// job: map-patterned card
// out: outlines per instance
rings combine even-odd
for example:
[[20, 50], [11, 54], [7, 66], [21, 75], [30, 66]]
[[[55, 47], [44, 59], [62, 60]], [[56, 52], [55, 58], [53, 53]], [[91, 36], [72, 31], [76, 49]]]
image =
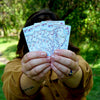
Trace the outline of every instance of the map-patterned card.
[[69, 40], [71, 28], [71, 26], [67, 25], [66, 26], [64, 21], [43, 21], [39, 23], [36, 23], [33, 25], [23, 28], [24, 35], [27, 43], [27, 45], [29, 49], [29, 51], [43, 51], [47, 52], [48, 56], [51, 56], [53, 54], [54, 50], [59, 49], [68, 49]]

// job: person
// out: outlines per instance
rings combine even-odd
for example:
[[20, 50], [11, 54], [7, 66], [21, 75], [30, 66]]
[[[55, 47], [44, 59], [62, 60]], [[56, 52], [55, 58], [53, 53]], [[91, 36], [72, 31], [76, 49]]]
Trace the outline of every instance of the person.
[[[53, 54], [51, 56], [47, 56], [47, 53], [44, 51], [35, 51], [29, 52], [25, 39], [23, 32], [23, 30], [21, 30], [20, 37], [17, 48], [17, 52], [16, 52], [18, 56], [7, 64], [4, 70], [3, 76], [2, 77], [3, 85], [3, 89], [5, 96], [7, 100], [86, 100], [86, 97], [90, 91], [93, 85], [93, 80], [92, 71], [88, 63], [78, 54], [79, 50], [78, 48], [74, 46], [70, 41], [69, 45], [68, 50], [60, 49], [55, 50]], [[56, 15], [51, 11], [46, 9], [35, 12], [31, 15], [27, 20], [24, 27], [26, 27], [34, 24], [35, 23], [48, 20], [52, 20], [55, 21], [60, 20], [57, 15]]]

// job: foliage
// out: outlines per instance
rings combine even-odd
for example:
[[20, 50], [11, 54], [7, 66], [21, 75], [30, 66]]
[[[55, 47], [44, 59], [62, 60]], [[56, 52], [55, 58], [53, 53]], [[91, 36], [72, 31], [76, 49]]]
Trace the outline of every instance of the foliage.
[[[72, 30], [71, 37], [74, 42], [73, 37], [79, 41], [84, 41], [86, 36], [87, 37], [91, 40], [96, 41], [100, 38], [100, 33], [99, 35], [100, 30], [99, 25], [100, 27], [100, 4], [99, 0], [64, 0], [1, 0], [0, 3], [1, 8], [0, 11], [2, 16], [0, 18], [0, 27], [2, 27], [4, 31], [5, 35], [9, 35], [12, 33], [18, 34], [23, 26], [25, 22], [25, 21], [29, 16], [30, 15], [34, 12], [44, 8], [48, 8], [53, 11], [62, 19], [66, 21], [66, 24], [68, 24], [72, 26]], [[77, 45], [79, 45], [78, 43]]]

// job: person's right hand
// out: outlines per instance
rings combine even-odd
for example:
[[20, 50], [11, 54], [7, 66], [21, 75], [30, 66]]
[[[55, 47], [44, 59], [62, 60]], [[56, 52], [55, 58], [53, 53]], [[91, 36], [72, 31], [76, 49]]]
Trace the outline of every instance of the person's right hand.
[[46, 52], [40, 51], [32, 51], [34, 52], [29, 52], [26, 54], [24, 56], [21, 61], [22, 65], [22, 72], [27, 76], [33, 80], [37, 81], [38, 82], [42, 82], [45, 78], [45, 74], [51, 69], [50, 64], [50, 57], [47, 57], [47, 56]]

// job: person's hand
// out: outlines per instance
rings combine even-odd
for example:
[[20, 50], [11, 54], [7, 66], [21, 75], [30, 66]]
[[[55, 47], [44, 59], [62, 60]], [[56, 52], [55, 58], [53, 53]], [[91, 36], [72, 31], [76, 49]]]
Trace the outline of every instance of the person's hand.
[[77, 57], [75, 53], [69, 50], [59, 49], [61, 50], [55, 50], [53, 55], [51, 57], [51, 68], [53, 69], [60, 79], [62, 79], [66, 76], [70, 76], [75, 74], [73, 73], [75, 73], [79, 70], [79, 66]]
[[45, 74], [49, 71], [51, 67], [50, 66], [50, 57], [47, 57], [47, 56], [46, 52], [38, 51], [33, 51], [35, 52], [30, 52], [25, 55], [24, 56], [21, 61], [22, 65], [22, 71], [25, 75], [26, 73], [26, 77], [27, 76], [33, 80], [37, 81], [38, 82], [42, 82], [44, 80], [45, 76]]

